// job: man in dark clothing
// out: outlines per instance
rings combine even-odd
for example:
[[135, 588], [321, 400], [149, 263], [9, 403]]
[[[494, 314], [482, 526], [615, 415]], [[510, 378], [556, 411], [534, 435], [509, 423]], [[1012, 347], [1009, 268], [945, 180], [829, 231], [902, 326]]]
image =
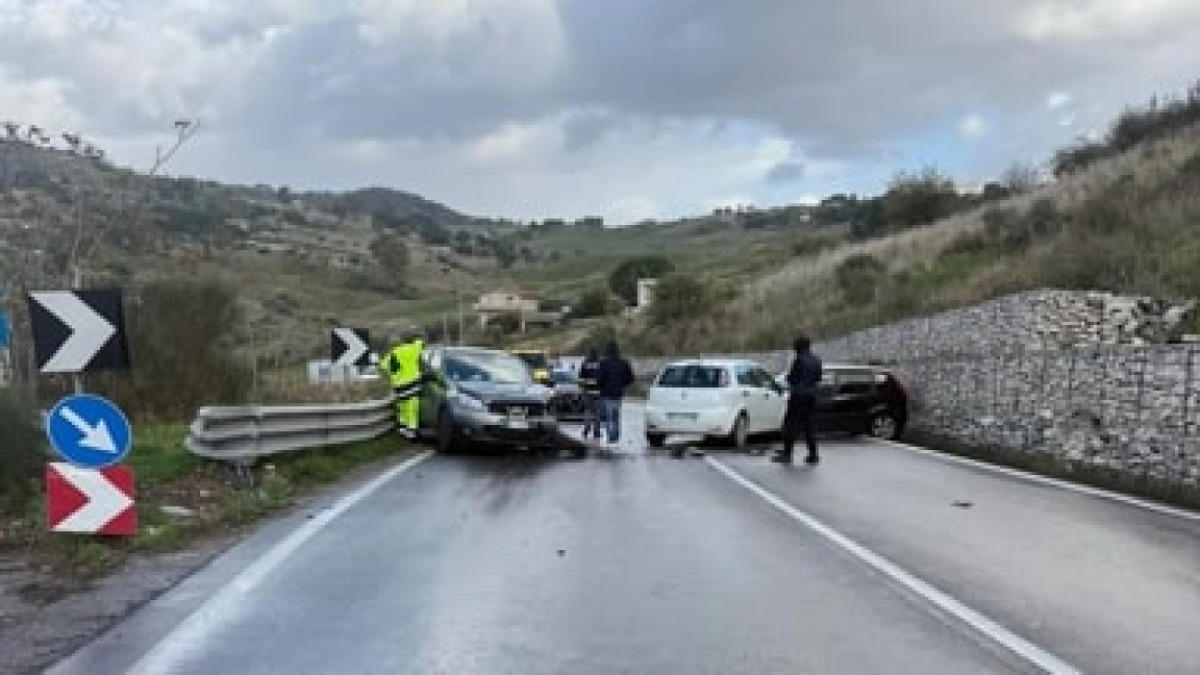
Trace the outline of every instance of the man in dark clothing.
[[584, 424], [581, 436], [586, 440], [591, 435], [598, 440], [601, 435], [601, 415], [598, 382], [599, 356], [596, 349], [591, 349], [579, 368], [578, 379], [584, 399]]
[[774, 462], [792, 463], [794, 445], [799, 431], [803, 433], [808, 449], [807, 464], [819, 464], [818, 450], [812, 418], [815, 405], [817, 388], [822, 376], [822, 361], [811, 352], [811, 341], [805, 336], [800, 336], [794, 342], [795, 356], [787, 377], [790, 393], [783, 425], [783, 451], [772, 458]]
[[608, 444], [618, 443], [620, 436], [620, 409], [625, 389], [634, 382], [633, 370], [629, 362], [620, 355], [619, 348], [615, 342], [610, 342], [605, 349], [604, 357], [600, 360], [597, 370], [597, 388], [603, 410], [607, 433]]

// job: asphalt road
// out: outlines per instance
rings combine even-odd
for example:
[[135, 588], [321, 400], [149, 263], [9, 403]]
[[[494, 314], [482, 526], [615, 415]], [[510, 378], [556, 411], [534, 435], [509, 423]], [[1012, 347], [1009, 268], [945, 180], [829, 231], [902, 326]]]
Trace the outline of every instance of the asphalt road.
[[759, 456], [718, 453], [679, 460], [643, 449], [637, 407], [629, 406], [625, 442], [582, 461], [527, 455], [430, 456], [398, 466], [382, 477], [301, 513], [276, 521], [52, 671], [59, 673], [782, 673], [973, 673], [1061, 671], [1163, 673], [1200, 673], [1200, 520], [984, 469], [873, 441], [829, 441], [820, 467], [781, 467]]

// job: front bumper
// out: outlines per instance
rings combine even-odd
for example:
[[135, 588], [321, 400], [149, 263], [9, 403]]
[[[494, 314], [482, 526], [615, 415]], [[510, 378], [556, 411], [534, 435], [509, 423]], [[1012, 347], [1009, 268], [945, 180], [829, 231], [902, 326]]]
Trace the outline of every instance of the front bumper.
[[712, 410], [680, 411], [646, 407], [645, 412], [645, 433], [669, 435], [675, 434], [720, 437], [728, 435], [732, 429], [733, 419], [726, 411]]
[[556, 414], [558, 418], [571, 417], [583, 417], [587, 411], [588, 406], [588, 402], [585, 396], [580, 394], [567, 394], [553, 397], [548, 404], [551, 411]]
[[548, 447], [561, 444], [561, 437], [558, 431], [557, 421], [553, 416], [522, 417], [518, 418], [486, 411], [466, 410], [455, 410], [453, 414], [457, 428], [463, 439], [482, 443], [495, 444], [541, 446]]

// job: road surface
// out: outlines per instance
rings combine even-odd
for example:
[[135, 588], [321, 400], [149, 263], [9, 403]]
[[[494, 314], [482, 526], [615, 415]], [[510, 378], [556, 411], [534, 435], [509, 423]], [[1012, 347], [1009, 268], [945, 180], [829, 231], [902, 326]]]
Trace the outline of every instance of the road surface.
[[205, 569], [51, 671], [57, 673], [598, 673], [980, 673], [1029, 672], [1200, 673], [1200, 518], [1064, 488], [867, 439], [828, 441], [819, 468], [774, 466], [761, 456], [717, 452], [677, 460], [639, 443], [639, 409], [626, 407], [626, 437], [620, 446], [579, 461], [528, 455], [420, 456], [351, 491], [269, 525]]

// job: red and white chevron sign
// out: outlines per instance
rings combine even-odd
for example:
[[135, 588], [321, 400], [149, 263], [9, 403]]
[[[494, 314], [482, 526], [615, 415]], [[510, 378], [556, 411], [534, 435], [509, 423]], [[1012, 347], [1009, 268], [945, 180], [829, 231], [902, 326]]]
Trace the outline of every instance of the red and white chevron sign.
[[48, 463], [46, 474], [46, 512], [48, 529], [53, 532], [133, 536], [136, 532], [137, 523], [134, 505], [135, 484], [133, 470], [124, 466], [115, 466], [100, 470], [85, 469], [65, 463]]

